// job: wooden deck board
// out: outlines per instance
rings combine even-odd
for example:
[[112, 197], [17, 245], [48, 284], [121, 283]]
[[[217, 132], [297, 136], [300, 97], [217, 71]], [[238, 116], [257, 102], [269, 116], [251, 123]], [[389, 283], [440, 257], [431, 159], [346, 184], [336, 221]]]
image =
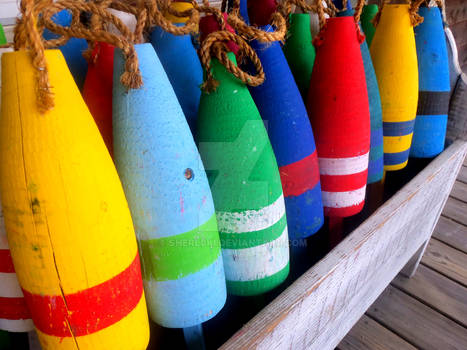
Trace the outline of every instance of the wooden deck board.
[[456, 181], [454, 184], [452, 191], [450, 195], [452, 197], [458, 200], [465, 202], [467, 202], [467, 184], [459, 181]]
[[339, 345], [338, 350], [415, 350], [416, 348], [371, 318], [365, 315], [359, 321], [352, 329]]
[[435, 271], [423, 265], [420, 265], [415, 275], [410, 279], [399, 275], [391, 283], [399, 289], [448, 317], [466, 327], [467, 325], [467, 288], [449, 279]]
[[386, 327], [418, 348], [429, 350], [457, 350], [464, 349], [467, 342], [467, 330], [465, 328], [403, 292], [391, 286], [390, 285], [370, 308], [367, 313], [373, 318]]
[[415, 275], [411, 279], [398, 275], [391, 284], [354, 327], [338, 346], [338, 350], [395, 349], [467, 349], [467, 204], [467, 157], [463, 166], [444, 211], [434, 231], [422, 261]]
[[454, 198], [450, 197], [447, 202], [442, 214], [450, 218], [455, 221], [459, 222], [460, 224], [467, 225], [467, 203], [461, 201]]
[[462, 182], [467, 183], [467, 168], [466, 161], [464, 161], [464, 166], [462, 166], [458, 177], [457, 180]]
[[452, 247], [462, 251], [467, 254], [467, 227], [456, 222], [442, 215], [433, 233], [433, 237]]
[[422, 259], [422, 264], [427, 266], [453, 280], [467, 287], [467, 255], [433, 238], [429, 243], [425, 253]]

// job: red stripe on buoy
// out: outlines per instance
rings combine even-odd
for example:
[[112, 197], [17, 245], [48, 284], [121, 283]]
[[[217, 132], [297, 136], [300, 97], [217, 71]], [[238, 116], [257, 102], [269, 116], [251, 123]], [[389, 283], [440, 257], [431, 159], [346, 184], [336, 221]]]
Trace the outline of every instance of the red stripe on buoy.
[[319, 172], [315, 170], [318, 169], [318, 161], [316, 149], [312, 154], [296, 162], [279, 168], [283, 191], [285, 197], [294, 196], [298, 196], [309, 190], [313, 189], [319, 181]]
[[363, 201], [357, 205], [341, 208], [336, 208], [324, 207], [324, 214], [325, 216], [334, 217], [346, 217], [354, 215], [360, 212], [363, 208], [365, 202]]
[[23, 292], [35, 325], [37, 329], [46, 334], [59, 337], [71, 337], [70, 328], [74, 336], [88, 335], [108, 327], [124, 318], [136, 307], [143, 294], [143, 290], [139, 256], [137, 254], [134, 260], [127, 269], [111, 279], [103, 283], [76, 293], [57, 296], [44, 296], [36, 294], [32, 294], [25, 290]]
[[0, 249], [0, 273], [13, 273], [15, 272], [12, 259], [10, 254], [10, 250], [8, 249]]
[[0, 319], [15, 320], [30, 319], [31, 317], [24, 298], [22, 297], [0, 297]]
[[352, 191], [358, 189], [362, 187], [366, 184], [367, 176], [367, 170], [366, 170], [359, 173], [355, 173], [347, 175], [321, 175], [321, 187], [322, 191], [335, 192], [339, 192]]

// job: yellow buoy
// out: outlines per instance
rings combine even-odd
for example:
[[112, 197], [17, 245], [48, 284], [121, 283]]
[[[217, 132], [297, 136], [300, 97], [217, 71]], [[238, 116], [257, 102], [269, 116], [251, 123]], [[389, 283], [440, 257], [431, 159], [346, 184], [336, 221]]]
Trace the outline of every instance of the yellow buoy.
[[409, 11], [409, 5], [385, 5], [382, 10], [380, 19], [374, 35], [370, 50], [379, 86], [382, 106], [384, 145], [384, 169], [390, 171], [402, 169], [406, 166], [409, 154], [416, 117], [418, 98], [418, 73], [417, 58], [414, 34]]
[[60, 52], [56, 50], [47, 50], [45, 56], [49, 70], [49, 77], [56, 106], [43, 114], [39, 112], [36, 101], [37, 86], [35, 69], [29, 51], [20, 51], [2, 54], [2, 117], [0, 121], [0, 186], [6, 229], [15, 268], [43, 349], [145, 349], [149, 339], [149, 329], [136, 240], [130, 214], [118, 176], [105, 145]]

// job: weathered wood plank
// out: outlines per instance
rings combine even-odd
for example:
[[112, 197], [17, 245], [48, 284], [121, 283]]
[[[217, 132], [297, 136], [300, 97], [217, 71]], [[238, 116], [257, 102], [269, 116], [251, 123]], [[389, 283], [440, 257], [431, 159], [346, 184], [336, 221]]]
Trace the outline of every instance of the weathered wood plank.
[[402, 290], [406, 293], [461, 324], [467, 327], [467, 288], [451, 280], [431, 269], [421, 264], [418, 269], [416, 274], [410, 279], [399, 275], [393, 280], [391, 284]]
[[[467, 202], [467, 184], [459, 181], [456, 181], [451, 192], [450, 196], [461, 201], [466, 202]], [[465, 214], [467, 217], [467, 212]]]
[[454, 198], [449, 198], [443, 211], [443, 215], [451, 219], [460, 223], [460, 224], [467, 225], [467, 203], [461, 201]]
[[465, 349], [465, 344], [467, 344], [467, 330], [463, 327], [434, 310], [399, 290], [390, 285], [370, 308], [367, 313], [373, 318], [392, 331], [405, 339], [418, 348], [429, 350], [458, 350]]
[[421, 263], [440, 273], [465, 286], [467, 286], [467, 256], [466, 254], [451, 247], [433, 238], [429, 243]]
[[442, 215], [433, 233], [433, 237], [444, 243], [464, 252], [467, 253], [467, 227], [456, 222]]
[[460, 171], [457, 180], [462, 182], [467, 183], [467, 166], [463, 166]]
[[467, 6], [465, 6], [465, 0], [447, 0], [446, 3], [446, 16], [449, 24], [453, 24], [467, 20]]
[[334, 348], [412, 256], [430, 236], [447, 198], [467, 151], [467, 143], [456, 141], [354, 231], [348, 236], [324, 258], [310, 269], [243, 327], [226, 343], [220, 348], [225, 349], [314, 349], [325, 350]]
[[[466, 44], [467, 44], [467, 20], [462, 20], [464, 21], [453, 23], [455, 24], [450, 25], [450, 28], [452, 31], [456, 40], [457, 46], [459, 48]], [[459, 51], [459, 55], [463, 55], [463, 52]]]
[[416, 350], [416, 348], [380, 324], [369, 317], [364, 315], [344, 338], [338, 346], [338, 350]]

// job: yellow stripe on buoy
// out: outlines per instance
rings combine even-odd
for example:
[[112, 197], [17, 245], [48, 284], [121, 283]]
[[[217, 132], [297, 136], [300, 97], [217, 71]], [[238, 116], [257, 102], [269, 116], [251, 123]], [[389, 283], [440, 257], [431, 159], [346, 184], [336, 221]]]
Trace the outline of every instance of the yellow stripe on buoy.
[[383, 146], [384, 144], [384, 152], [387, 153], [395, 153], [403, 151], [410, 149], [413, 133], [410, 133], [412, 134], [401, 136], [388, 136], [384, 137]]
[[145, 349], [149, 339], [149, 330], [133, 224], [119, 178], [107, 149], [59, 50], [46, 50], [45, 55], [49, 70], [50, 82], [54, 94], [55, 108], [41, 115], [36, 106], [36, 71], [32, 65], [30, 52], [21, 51], [4, 54], [2, 58], [2, 117], [0, 121], [0, 184], [6, 229], [18, 279], [23, 290], [43, 347], [49, 349], [73, 349], [77, 347], [93, 349]]

